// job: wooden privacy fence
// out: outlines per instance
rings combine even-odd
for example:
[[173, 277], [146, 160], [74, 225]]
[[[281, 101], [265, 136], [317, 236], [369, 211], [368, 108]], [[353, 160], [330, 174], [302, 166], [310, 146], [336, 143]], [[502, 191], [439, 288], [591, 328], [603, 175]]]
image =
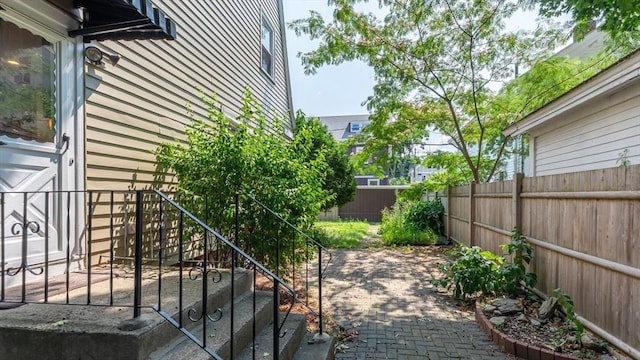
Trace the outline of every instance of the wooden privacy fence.
[[629, 167], [623, 167], [547, 176], [524, 178], [520, 175], [509, 181], [461, 186], [447, 189], [447, 234], [454, 241], [468, 245], [475, 245], [498, 254], [505, 253], [498, 246], [510, 242], [511, 230], [518, 227], [534, 247], [535, 253], [530, 270], [538, 275], [537, 289], [546, 294], [559, 287], [574, 298], [576, 311], [585, 319], [585, 325], [635, 358], [640, 358], [640, 164]]
[[380, 186], [358, 186], [354, 200], [339, 208], [338, 216], [342, 219], [354, 219], [372, 222], [380, 222], [382, 218], [382, 210], [386, 208], [392, 208], [396, 201], [396, 195], [400, 192], [409, 188], [409, 186], [403, 185], [398, 186], [388, 185], [382, 185]]

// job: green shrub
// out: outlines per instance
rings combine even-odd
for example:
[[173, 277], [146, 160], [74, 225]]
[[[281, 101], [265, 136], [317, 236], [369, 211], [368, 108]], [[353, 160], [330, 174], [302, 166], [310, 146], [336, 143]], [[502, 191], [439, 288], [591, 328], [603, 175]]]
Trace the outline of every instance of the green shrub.
[[418, 230], [423, 231], [429, 229], [438, 235], [444, 235], [444, 207], [439, 197], [428, 201], [419, 201], [411, 204], [406, 214], [406, 222]]
[[[322, 157], [312, 160], [300, 161], [296, 147], [281, 136], [285, 131], [285, 120], [278, 117], [269, 122], [262, 107], [247, 89], [243, 99], [242, 112], [233, 125], [214, 98], [202, 94], [203, 103], [208, 109], [208, 118], [200, 119], [190, 112], [191, 124], [186, 130], [186, 143], [170, 142], [162, 144], [155, 153], [158, 164], [158, 175], [177, 177], [176, 192], [186, 208], [259, 261], [273, 269], [278, 262], [283, 269], [288, 264], [301, 261], [302, 257], [291, 249], [301, 247], [302, 238], [292, 236], [293, 232], [287, 225], [243, 195], [248, 194], [254, 197], [295, 226], [305, 231], [312, 226], [322, 205], [327, 197], [327, 192], [323, 190], [321, 174], [328, 168]], [[230, 258], [230, 249], [211, 241], [209, 245], [221, 262]], [[193, 233], [195, 239], [202, 242], [201, 229], [186, 221], [185, 234]], [[234, 197], [240, 193], [240, 204], [238, 208], [238, 220], [240, 227], [236, 238]], [[280, 250], [280, 258], [275, 257], [278, 246]]]
[[506, 263], [501, 266], [500, 270], [505, 280], [505, 287], [504, 292], [510, 294], [514, 294], [520, 289], [522, 283], [529, 287], [535, 287], [537, 280], [537, 275], [534, 273], [527, 273], [525, 265], [531, 262], [533, 254], [533, 249], [524, 236], [514, 229], [512, 233], [512, 243], [500, 245], [502, 249], [507, 251], [507, 255], [514, 257], [512, 263]]
[[512, 234], [512, 242], [501, 246], [513, 258], [513, 262], [507, 262], [503, 256], [499, 256], [488, 251], [483, 251], [477, 247], [460, 246], [447, 253], [455, 259], [442, 264], [438, 264], [438, 269], [442, 274], [441, 278], [432, 280], [432, 284], [449, 290], [453, 288], [455, 298], [463, 299], [476, 293], [483, 295], [515, 294], [521, 289], [523, 284], [530, 287], [535, 286], [537, 276], [533, 273], [526, 273], [525, 263], [529, 265], [533, 255], [533, 250], [524, 237], [518, 232], [514, 230]]
[[411, 222], [407, 220], [408, 215], [412, 205], [411, 203], [396, 203], [394, 210], [384, 209], [382, 213], [382, 221], [380, 229], [384, 245], [392, 246], [415, 245], [427, 245], [434, 244], [437, 239], [437, 235], [432, 230], [428, 228], [421, 230]]
[[503, 258], [488, 251], [483, 251], [477, 247], [458, 246], [447, 253], [455, 259], [438, 265], [438, 270], [444, 275], [440, 278], [431, 280], [434, 285], [445, 288], [449, 290], [453, 288], [454, 297], [460, 299], [466, 299], [466, 297], [479, 292], [484, 295], [491, 295], [499, 292], [499, 289], [503, 288], [503, 279], [500, 275], [499, 268], [503, 262]]

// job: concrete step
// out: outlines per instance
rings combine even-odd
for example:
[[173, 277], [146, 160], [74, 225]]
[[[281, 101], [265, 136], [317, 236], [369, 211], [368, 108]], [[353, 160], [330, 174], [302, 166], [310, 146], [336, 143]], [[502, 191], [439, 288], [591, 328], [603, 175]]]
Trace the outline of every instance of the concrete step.
[[[280, 339], [280, 350], [279, 354], [281, 359], [292, 359], [306, 333], [306, 316], [302, 314], [289, 314], [280, 334], [285, 334]], [[271, 323], [269, 326], [265, 327], [256, 339], [254, 344], [250, 344], [237, 359], [246, 360], [253, 359], [254, 348], [255, 350], [255, 359], [274, 359], [273, 342], [273, 327]], [[281, 314], [281, 322], [285, 315]]]
[[[140, 357], [144, 358], [159, 349], [166, 347], [166, 344], [188, 338], [173, 325], [165, 321], [148, 331], [139, 335]], [[207, 308], [210, 314], [229, 303], [231, 299], [231, 273], [222, 271], [221, 281], [217, 283], [209, 282]], [[201, 327], [201, 321], [194, 322], [189, 319], [190, 312], [193, 318], [202, 312], [201, 289], [201, 284], [196, 284], [199, 291], [185, 291], [185, 296], [183, 300], [182, 323], [183, 328], [195, 334]], [[237, 269], [234, 275], [234, 298], [239, 299], [250, 293], [253, 281], [253, 273], [242, 269]], [[178, 300], [176, 296], [165, 299], [161, 309], [166, 317], [169, 313], [175, 322], [179, 323]], [[199, 351], [206, 354], [203, 350], [194, 344]]]
[[321, 340], [319, 340], [317, 335], [308, 333], [304, 337], [303, 341], [300, 344], [293, 358], [295, 360], [333, 360], [335, 356], [335, 351], [336, 339], [325, 333]]
[[[234, 360], [242, 350], [252, 342], [253, 334], [253, 319], [254, 313], [257, 332], [271, 322], [273, 307], [273, 298], [270, 292], [256, 291], [255, 296], [255, 311], [254, 309], [254, 294], [249, 292], [234, 302]], [[225, 359], [231, 359], [230, 304], [226, 304], [222, 309], [222, 316], [219, 321], [214, 322], [207, 320], [206, 337], [203, 331], [202, 321], [198, 322], [198, 325], [190, 330], [194, 336], [221, 357]], [[191, 359], [208, 359], [209, 357], [206, 352], [176, 329], [177, 337], [161, 348], [150, 354], [148, 360]]]

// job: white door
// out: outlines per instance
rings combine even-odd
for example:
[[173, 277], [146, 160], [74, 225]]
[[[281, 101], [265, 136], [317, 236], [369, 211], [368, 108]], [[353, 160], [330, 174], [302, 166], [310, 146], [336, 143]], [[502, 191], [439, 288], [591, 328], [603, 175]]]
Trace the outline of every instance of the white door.
[[64, 99], [73, 97], [73, 90], [63, 86], [64, 74], [70, 72], [69, 65], [65, 63], [63, 42], [39, 30], [35, 22], [32, 26], [27, 17], [16, 16], [4, 11], [0, 13], [0, 188], [2, 225], [0, 229], [0, 260], [4, 261], [5, 274], [11, 276], [24, 272], [39, 275], [47, 252], [49, 261], [61, 260], [65, 257], [67, 242], [63, 235], [69, 222], [76, 219], [67, 218], [69, 206], [66, 194], [58, 192], [69, 188], [68, 176], [70, 171], [68, 161], [69, 139], [64, 132], [74, 129], [69, 114], [73, 112]]

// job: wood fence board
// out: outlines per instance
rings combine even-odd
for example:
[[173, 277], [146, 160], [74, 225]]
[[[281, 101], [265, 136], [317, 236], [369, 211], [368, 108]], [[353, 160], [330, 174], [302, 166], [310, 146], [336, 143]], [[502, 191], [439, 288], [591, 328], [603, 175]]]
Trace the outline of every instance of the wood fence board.
[[640, 279], [635, 278], [631, 280], [628, 288], [629, 290], [629, 304], [632, 304], [628, 308], [628, 319], [630, 326], [628, 330], [629, 332], [628, 337], [623, 339], [629, 340], [627, 341], [631, 346], [635, 346], [636, 349], [640, 348]]
[[[606, 329], [611, 329], [612, 307], [611, 308], [612, 303], [611, 273], [609, 270], [599, 267], [596, 271], [596, 304], [595, 309], [591, 311], [590, 317], [595, 321], [595, 323]], [[602, 310], [607, 309], [607, 312]]]
[[631, 216], [631, 222], [630, 226], [632, 230], [630, 234], [629, 241], [627, 244], [627, 256], [626, 258], [629, 264], [630, 265], [640, 269], [640, 202], [635, 201], [632, 206]]
[[573, 249], [583, 252], [590, 255], [596, 255], [597, 229], [596, 202], [591, 200], [575, 200], [576, 217], [573, 221], [574, 237]]
[[632, 168], [624, 168], [625, 172], [625, 186], [624, 190], [632, 191], [633, 190], [640, 190], [640, 171], [639, 171], [634, 167], [630, 167]]
[[[559, 248], [553, 249], [535, 245], [535, 254], [530, 269], [538, 275], [538, 290], [548, 294], [558, 286], [574, 298], [577, 312], [604, 330], [619, 338], [636, 349], [640, 350], [640, 280], [636, 275], [640, 266], [640, 200], [636, 192], [640, 191], [640, 164], [627, 167], [621, 167], [522, 179], [522, 197], [514, 199], [513, 181], [476, 185], [474, 200], [475, 205], [474, 226], [461, 219], [469, 219], [469, 186], [463, 186], [451, 189], [452, 214], [459, 218], [451, 221], [452, 233], [462, 243], [468, 243], [470, 227], [475, 234], [477, 243], [483, 248], [501, 254], [499, 245], [511, 241], [503, 232], [510, 232], [514, 224], [520, 222], [523, 235]], [[521, 218], [516, 220], [514, 205], [519, 201], [521, 205]]]
[[616, 305], [614, 308], [614, 314], [618, 328], [622, 331], [622, 336], [627, 337], [630, 335], [629, 331], [631, 327], [635, 327], [629, 321], [630, 315], [629, 310], [633, 305], [629, 303], [630, 299], [629, 292], [630, 278], [626, 276], [617, 276], [614, 274], [613, 278], [614, 282], [613, 286], [613, 292], [614, 302]]
[[596, 310], [596, 284], [595, 282], [597, 266], [585, 262], [581, 262], [579, 272], [580, 270], [581, 281], [579, 285], [579, 291], [575, 296], [580, 298], [581, 302], [581, 305], [578, 312], [584, 316], [592, 319], [594, 310]]

